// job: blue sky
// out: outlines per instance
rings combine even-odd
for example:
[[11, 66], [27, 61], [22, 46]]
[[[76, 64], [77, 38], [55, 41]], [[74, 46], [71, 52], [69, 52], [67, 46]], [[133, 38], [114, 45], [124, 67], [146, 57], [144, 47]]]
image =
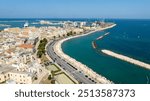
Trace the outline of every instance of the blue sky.
[[146, 19], [150, 19], [150, 0], [0, 0], [0, 18], [133, 18], [142, 19], [142, 18]]

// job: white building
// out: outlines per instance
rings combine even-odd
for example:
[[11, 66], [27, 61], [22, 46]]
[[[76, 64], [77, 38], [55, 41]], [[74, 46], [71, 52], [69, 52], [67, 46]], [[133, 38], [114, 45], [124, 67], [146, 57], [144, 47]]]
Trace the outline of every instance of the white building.
[[27, 72], [17, 71], [16, 68], [6, 65], [0, 65], [0, 83], [4, 83], [4, 82], [8, 83], [9, 81], [13, 81], [18, 84], [32, 84], [32, 82], [33, 82], [35, 77], [34, 73]]
[[80, 26], [81, 28], [86, 25], [86, 22], [80, 22]]

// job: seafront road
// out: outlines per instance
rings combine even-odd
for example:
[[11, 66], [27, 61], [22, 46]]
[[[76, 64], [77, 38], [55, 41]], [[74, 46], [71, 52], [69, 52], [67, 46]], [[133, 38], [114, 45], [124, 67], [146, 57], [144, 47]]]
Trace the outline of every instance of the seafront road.
[[82, 71], [78, 70], [70, 64], [65, 60], [60, 57], [55, 53], [53, 48], [55, 43], [59, 40], [55, 40], [57, 41], [54, 41], [48, 44], [46, 48], [47, 48], [46, 51], [49, 57], [56, 63], [64, 70], [73, 77], [80, 83], [87, 84], [95, 84], [96, 82], [90, 78], [85, 75]]

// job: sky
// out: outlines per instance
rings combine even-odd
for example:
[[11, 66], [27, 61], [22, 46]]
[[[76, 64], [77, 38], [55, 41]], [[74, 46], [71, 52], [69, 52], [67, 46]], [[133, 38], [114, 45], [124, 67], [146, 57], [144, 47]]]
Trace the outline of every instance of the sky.
[[145, 19], [150, 19], [150, 0], [0, 0], [0, 18], [118, 18]]

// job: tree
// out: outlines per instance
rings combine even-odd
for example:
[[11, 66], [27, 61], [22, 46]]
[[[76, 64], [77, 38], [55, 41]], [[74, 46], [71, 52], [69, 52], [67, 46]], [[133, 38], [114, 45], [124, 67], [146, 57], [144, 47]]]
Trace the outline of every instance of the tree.
[[48, 77], [48, 80], [51, 80], [52, 78], [52, 76], [50, 74]]
[[53, 36], [54, 39], [56, 39], [56, 36]]
[[53, 78], [51, 81], [51, 84], [55, 84], [55, 80]]
[[68, 34], [67, 32], [67, 36], [70, 36], [69, 32]]
[[39, 78], [36, 77], [33, 79], [37, 80]]
[[59, 38], [62, 36], [58, 35]]
[[42, 57], [42, 51], [38, 51], [37, 53], [37, 57], [40, 58]]
[[40, 40], [40, 43], [44, 42], [42, 41], [44, 40]]
[[65, 34], [63, 34], [63, 37], [65, 37]]
[[76, 33], [77, 32], [74, 32], [74, 36]]
[[48, 41], [45, 37], [43, 40], [44, 43], [47, 43]]
[[38, 47], [37, 57], [40, 58], [41, 58], [44, 53], [45, 56], [45, 51], [46, 53], [45, 48], [45, 47], [48, 42], [49, 41], [45, 38], [42, 40], [40, 40], [40, 43]]

